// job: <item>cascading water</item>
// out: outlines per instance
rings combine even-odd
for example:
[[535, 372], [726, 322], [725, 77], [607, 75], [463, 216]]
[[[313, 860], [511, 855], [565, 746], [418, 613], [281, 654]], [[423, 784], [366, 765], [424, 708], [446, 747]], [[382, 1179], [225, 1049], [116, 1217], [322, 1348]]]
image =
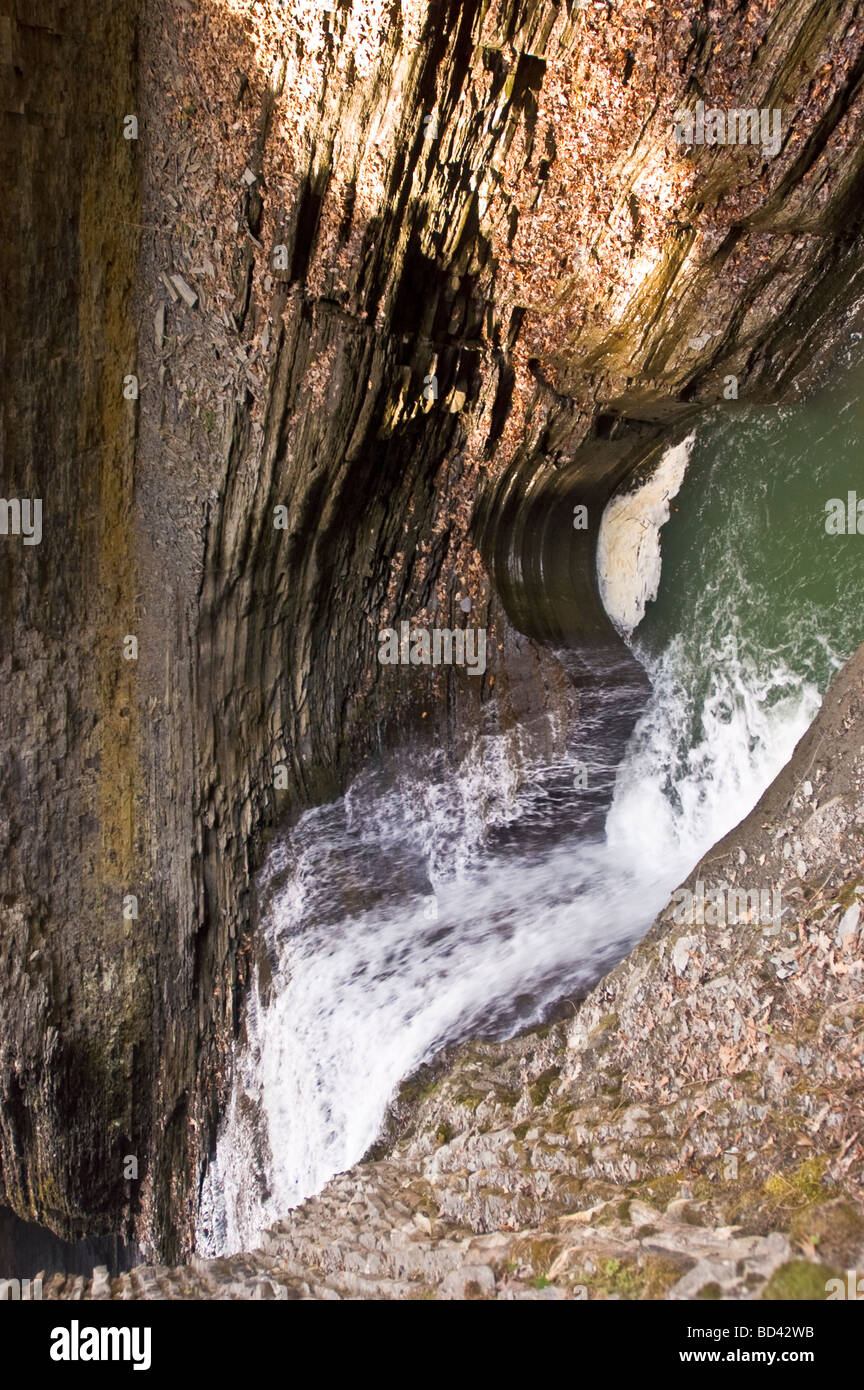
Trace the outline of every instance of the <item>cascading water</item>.
[[[338, 802], [309, 811], [272, 854], [262, 877], [263, 934], [272, 980], [249, 988], [244, 1039], [235, 1056], [233, 1091], [202, 1192], [198, 1248], [208, 1253], [252, 1248], [263, 1229], [358, 1159], [373, 1143], [400, 1082], [447, 1043], [479, 1033], [503, 1036], [542, 1018], [565, 997], [579, 995], [632, 946], [702, 854], [745, 815], [788, 758], [814, 715], [833, 668], [861, 641], [864, 570], [853, 538], [825, 536], [824, 503], [846, 493], [860, 432], [852, 411], [829, 401], [792, 410], [719, 415], [665, 463], [671, 482], [664, 496], [647, 495], [643, 515], [659, 526], [679, 486], [678, 509], [664, 528], [662, 579], [650, 537], [632, 577], [642, 596], [627, 610], [636, 613], [650, 600], [633, 645], [651, 678], [652, 690], [623, 756], [610, 734], [633, 691], [599, 681], [575, 730], [558, 732], [560, 755], [539, 765], [514, 731], [480, 730], [470, 753], [456, 769], [443, 755], [410, 773], [395, 764], [361, 776]], [[589, 786], [607, 788], [605, 826], [586, 824], [579, 764], [588, 765]], [[861, 396], [855, 380], [839, 403]]]

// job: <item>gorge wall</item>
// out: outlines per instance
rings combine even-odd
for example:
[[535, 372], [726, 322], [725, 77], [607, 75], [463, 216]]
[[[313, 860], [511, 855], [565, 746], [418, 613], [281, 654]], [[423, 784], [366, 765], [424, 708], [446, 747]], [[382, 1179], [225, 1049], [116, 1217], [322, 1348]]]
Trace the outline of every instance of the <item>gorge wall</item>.
[[[822, 365], [860, 297], [864, 24], [858, 3], [707, 4], [699, 10], [530, 0], [316, 6], [144, 0], [137, 5], [39, 0], [1, 15], [5, 180], [19, 190], [3, 225], [3, 496], [43, 498], [44, 539], [36, 548], [2, 536], [3, 669], [0, 1194], [13, 1211], [64, 1236], [119, 1231], [170, 1261], [189, 1252], [196, 1188], [222, 1101], [255, 939], [254, 872], [270, 829], [336, 790], [374, 749], [404, 733], [457, 748], [479, 709], [514, 730], [545, 709], [578, 718], [579, 689], [544, 642], [600, 645], [626, 660], [599, 604], [592, 553], [604, 500], [735, 379], [742, 401], [792, 398]], [[463, 600], [491, 638], [487, 673], [392, 671], [377, 664], [378, 629], [403, 619], [464, 626]], [[676, 147], [670, 135], [675, 110], [702, 97], [718, 105], [780, 108], [784, 140], [775, 159], [752, 147]], [[589, 530], [573, 531], [573, 504], [589, 506]], [[138, 139], [123, 138], [128, 114], [138, 117]], [[123, 396], [128, 374], [138, 377], [138, 399]]]

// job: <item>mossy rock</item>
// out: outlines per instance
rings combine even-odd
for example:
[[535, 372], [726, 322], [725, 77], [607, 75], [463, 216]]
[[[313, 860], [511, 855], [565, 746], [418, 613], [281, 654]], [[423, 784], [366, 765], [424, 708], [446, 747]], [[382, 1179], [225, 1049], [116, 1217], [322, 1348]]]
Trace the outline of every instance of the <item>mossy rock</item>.
[[518, 1264], [528, 1265], [536, 1277], [545, 1276], [560, 1253], [562, 1248], [561, 1242], [553, 1236], [518, 1240], [512, 1247], [512, 1253]]
[[536, 1107], [542, 1106], [548, 1097], [552, 1087], [560, 1077], [561, 1067], [553, 1066], [543, 1072], [529, 1088], [529, 1094], [532, 1104]]
[[551, 1132], [562, 1134], [566, 1134], [570, 1127], [569, 1118], [573, 1114], [575, 1107], [570, 1103], [565, 1103], [555, 1107], [552, 1118], [548, 1123], [548, 1127]]
[[619, 1023], [619, 1017], [618, 1013], [611, 1013], [602, 1017], [595, 1029], [592, 1030], [590, 1037], [592, 1041], [604, 1032], [608, 1032], [617, 1028]]
[[522, 1098], [521, 1093], [517, 1091], [504, 1089], [496, 1089], [495, 1094], [496, 1103], [507, 1109], [514, 1109]]
[[852, 1202], [843, 1197], [829, 1202], [810, 1206], [796, 1215], [790, 1226], [790, 1238], [794, 1241], [815, 1247], [823, 1258], [844, 1268], [852, 1267], [859, 1262], [864, 1251], [864, 1212]]
[[685, 1265], [666, 1258], [649, 1256], [637, 1262], [625, 1259], [611, 1259], [601, 1260], [596, 1271], [590, 1274], [584, 1271], [578, 1272], [577, 1281], [589, 1287], [589, 1296], [605, 1299], [613, 1296], [625, 1301], [654, 1301], [663, 1299], [666, 1293], [682, 1276]]
[[781, 1265], [774, 1273], [764, 1288], [761, 1296], [763, 1300], [774, 1301], [825, 1301], [828, 1296], [826, 1285], [831, 1278], [841, 1277], [838, 1272], [829, 1266], [805, 1260], [794, 1260]]
[[794, 1208], [809, 1204], [825, 1196], [825, 1190], [822, 1184], [822, 1177], [829, 1161], [825, 1155], [815, 1155], [804, 1160], [789, 1172], [774, 1173], [764, 1184], [764, 1192], [780, 1205]]
[[862, 886], [864, 882], [861, 878], [853, 877], [848, 880], [842, 887], [834, 900], [844, 912], [855, 903], [859, 901], [856, 895], [856, 889]]
[[481, 1093], [477, 1092], [463, 1091], [454, 1098], [454, 1104], [468, 1109], [474, 1112], [483, 1102], [488, 1097], [486, 1092]]

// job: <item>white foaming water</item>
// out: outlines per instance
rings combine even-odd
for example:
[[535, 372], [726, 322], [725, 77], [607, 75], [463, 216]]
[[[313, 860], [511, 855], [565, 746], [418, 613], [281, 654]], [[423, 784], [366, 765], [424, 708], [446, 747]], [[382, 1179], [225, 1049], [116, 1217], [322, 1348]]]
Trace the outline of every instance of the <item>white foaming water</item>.
[[[273, 982], [260, 993], [256, 974], [246, 1003], [245, 1038], [236, 1048], [232, 1094], [202, 1193], [198, 1243], [204, 1253], [253, 1249], [264, 1229], [361, 1157], [376, 1138], [400, 1083], [446, 1044], [482, 1031], [503, 1037], [540, 1018], [556, 1002], [584, 991], [636, 942], [701, 855], [744, 816], [786, 761], [818, 708], [819, 693], [777, 658], [751, 656], [737, 638], [736, 605], [743, 601], [732, 574], [726, 599], [707, 601], [712, 616], [697, 662], [682, 635], [657, 660], [642, 653], [654, 687], [620, 764], [604, 834], [589, 840], [566, 827], [582, 729], [577, 729], [554, 767], [532, 761], [518, 734], [479, 735], [469, 757], [454, 771], [444, 761], [384, 783], [380, 776], [363, 775], [337, 803], [308, 812], [271, 855], [263, 877], [264, 936]], [[496, 831], [544, 827], [538, 848], [495, 844]], [[637, 566], [632, 572], [634, 592], [647, 592]]]
[[271, 896], [263, 928], [274, 976], [268, 1003], [259, 999], [257, 978], [248, 993], [245, 1045], [237, 1050], [232, 1094], [202, 1198], [198, 1248], [209, 1251], [249, 1249], [263, 1229], [354, 1161], [375, 1141], [397, 1084], [446, 1043], [480, 1029], [504, 1035], [530, 1022], [549, 1005], [593, 979], [623, 953], [663, 903], [669, 886], [662, 874], [650, 885], [618, 863], [613, 878], [604, 844], [550, 843], [542, 855], [486, 850], [489, 832], [536, 819], [545, 795], [536, 788], [551, 771], [566, 788], [575, 801], [573, 756], [565, 751], [555, 769], [527, 766], [517, 734], [479, 737], [460, 769], [448, 773], [443, 758], [426, 773], [402, 776], [387, 790], [375, 776], [362, 776], [339, 802], [308, 812], [268, 862], [262, 896]]
[[704, 853], [745, 817], [788, 760], [822, 702], [817, 687], [795, 675], [781, 659], [762, 671], [754, 660], [739, 656], [735, 639], [730, 633], [717, 649], [703, 652], [710, 686], [703, 698], [695, 697], [688, 685], [690, 670], [681, 639], [675, 639], [658, 661], [640, 653], [652, 679], [652, 697], [636, 728], [617, 776], [616, 791], [606, 824], [607, 844], [627, 853], [637, 872], [651, 873], [657, 854], [670, 854], [681, 867], [682, 878]]
[[629, 637], [644, 617], [647, 602], [656, 598], [661, 578], [660, 529], [670, 517], [670, 500], [677, 495], [683, 482], [695, 437], [692, 432], [683, 442], [666, 450], [653, 473], [635, 489], [613, 497], [605, 508], [598, 537], [597, 566], [600, 591], [604, 607], [615, 625], [623, 635]]

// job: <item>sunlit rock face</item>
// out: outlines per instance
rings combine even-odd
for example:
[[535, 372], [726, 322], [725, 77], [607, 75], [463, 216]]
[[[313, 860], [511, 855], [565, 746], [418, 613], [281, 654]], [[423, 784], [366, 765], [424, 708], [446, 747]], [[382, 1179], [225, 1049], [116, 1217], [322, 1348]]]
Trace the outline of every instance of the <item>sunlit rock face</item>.
[[[514, 725], [540, 710], [575, 715], [574, 683], [544, 644], [618, 648], [597, 589], [595, 545], [605, 503], [707, 404], [794, 394], [831, 343], [860, 291], [861, 41], [844, 8], [819, 19], [795, 1], [737, 11], [528, 3], [370, 4], [87, 4], [77, 6], [74, 34], [62, 3], [44, 0], [37, 23], [3, 28], [6, 173], [21, 190], [0, 250], [7, 275], [4, 495], [43, 498], [41, 546], [0, 550], [9, 700], [3, 706], [4, 851], [0, 1158], [5, 1202], [67, 1236], [122, 1228], [170, 1257], [189, 1248], [197, 1178], [226, 1089], [228, 1052], [239, 1021], [256, 917], [251, 877], [269, 827], [341, 787], [372, 749], [416, 728], [458, 744], [484, 709]], [[488, 632], [488, 670], [382, 667], [377, 634], [404, 619], [450, 629], [465, 625]], [[781, 110], [781, 148], [675, 143], [675, 115], [702, 93], [718, 107]], [[122, 394], [129, 373], [141, 383], [137, 400]], [[139, 138], [125, 139], [124, 117], [135, 113]]]

